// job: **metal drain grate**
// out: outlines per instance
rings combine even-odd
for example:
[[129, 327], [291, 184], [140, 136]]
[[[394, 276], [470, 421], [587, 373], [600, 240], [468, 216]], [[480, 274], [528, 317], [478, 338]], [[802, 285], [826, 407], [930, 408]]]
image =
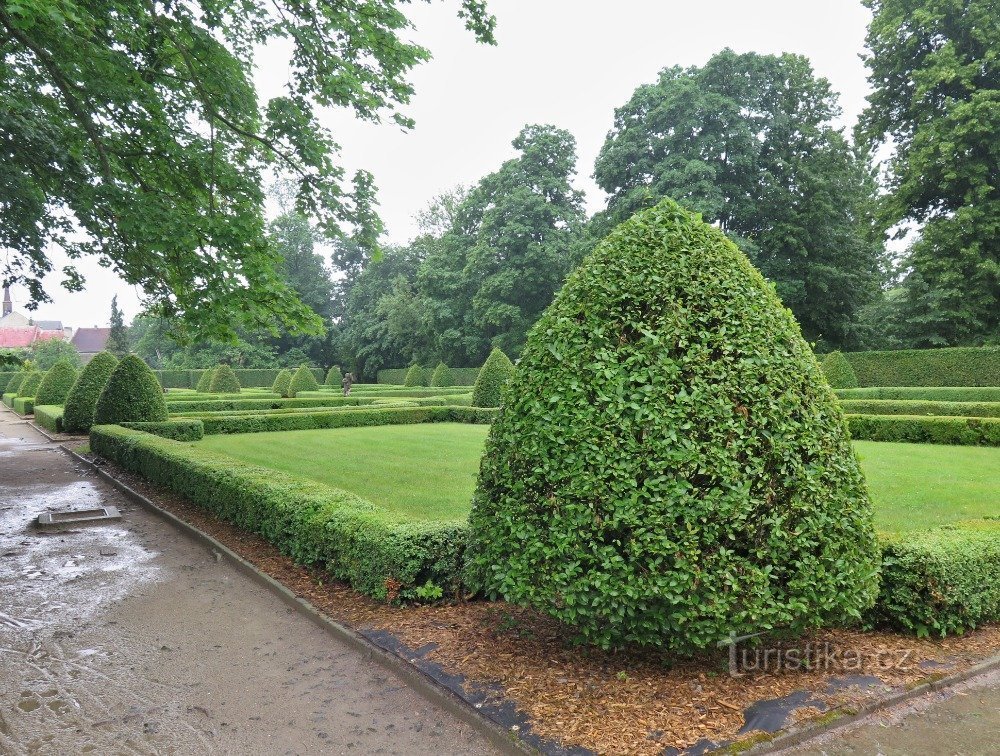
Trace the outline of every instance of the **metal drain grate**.
[[37, 521], [39, 526], [48, 527], [70, 524], [83, 524], [95, 522], [120, 519], [121, 515], [117, 507], [110, 506], [97, 508], [78, 510], [66, 510], [42, 513], [38, 517]]

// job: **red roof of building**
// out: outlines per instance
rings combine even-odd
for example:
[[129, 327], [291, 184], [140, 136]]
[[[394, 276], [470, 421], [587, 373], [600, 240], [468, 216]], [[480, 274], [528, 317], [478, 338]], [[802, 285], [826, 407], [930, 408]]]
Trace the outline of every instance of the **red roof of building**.
[[37, 326], [30, 326], [28, 327], [0, 328], [0, 348], [21, 348], [30, 347], [41, 333]]
[[42, 330], [40, 328], [37, 337], [37, 341], [44, 341], [56, 339], [63, 339], [65, 335], [64, 331]]
[[111, 328], [79, 328], [73, 335], [71, 342], [77, 349], [81, 353], [96, 353], [104, 350], [110, 333]]

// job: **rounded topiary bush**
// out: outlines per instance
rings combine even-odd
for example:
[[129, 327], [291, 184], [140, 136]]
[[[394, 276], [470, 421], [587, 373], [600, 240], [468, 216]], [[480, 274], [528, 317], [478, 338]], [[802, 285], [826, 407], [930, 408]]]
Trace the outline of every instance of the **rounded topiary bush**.
[[282, 397], [287, 397], [288, 393], [289, 385], [293, 376], [292, 370], [286, 369], [282, 369], [278, 374], [272, 386], [272, 393], [275, 393]]
[[168, 419], [167, 407], [160, 384], [151, 370], [138, 356], [130, 354], [124, 357], [113, 370], [97, 402], [93, 423], [97, 425], [130, 422], [160, 422]]
[[339, 366], [332, 366], [328, 371], [325, 378], [325, 386], [331, 386], [340, 387], [342, 384], [343, 375]]
[[63, 426], [66, 433], [87, 433], [93, 423], [97, 402], [114, 369], [118, 364], [117, 358], [109, 352], [101, 352], [91, 359], [79, 374], [65, 401], [63, 413]]
[[319, 390], [319, 384], [309, 365], [302, 365], [295, 372], [290, 381], [287, 396], [293, 398], [299, 393], [303, 391], [315, 391]]
[[45, 374], [36, 392], [35, 399], [35, 406], [50, 405], [62, 405], [65, 401], [77, 378], [77, 370], [69, 360], [60, 359]]
[[404, 379], [404, 387], [418, 387], [427, 385], [427, 378], [424, 370], [419, 364], [415, 364], [409, 368]]
[[22, 370], [14, 375], [9, 381], [4, 389], [3, 393], [8, 393], [17, 394], [22, 384], [31, 371], [24, 371]]
[[494, 348], [479, 373], [473, 388], [472, 397], [472, 406], [479, 407], [496, 407], [500, 406], [504, 390], [510, 381], [514, 373], [514, 367], [507, 355], [498, 348]]
[[241, 385], [233, 369], [228, 364], [221, 364], [214, 369], [209, 387], [209, 393], [240, 393], [241, 389]]
[[441, 362], [436, 367], [431, 377], [430, 386], [435, 387], [450, 387], [454, 385], [454, 378], [450, 368], [445, 363]]
[[213, 377], [214, 376], [215, 368], [210, 368], [203, 371], [196, 385], [196, 391], [200, 393], [210, 393], [210, 388]]
[[854, 620], [873, 603], [877, 590], [878, 554], [871, 503], [840, 409], [796, 323], [768, 283], [725, 235], [668, 199], [616, 228], [570, 277], [529, 334], [515, 376], [488, 437], [471, 515], [466, 579], [473, 588], [539, 609], [578, 629], [579, 637], [604, 647], [638, 643], [686, 652], [711, 646], [731, 633], [744, 634], [780, 627], [797, 629]]
[[827, 354], [821, 364], [822, 370], [831, 386], [835, 388], [857, 388], [859, 384], [854, 369], [843, 354], [838, 350]]
[[18, 388], [17, 395], [23, 397], [34, 397], [44, 377], [44, 373], [38, 370], [34, 370], [28, 373]]

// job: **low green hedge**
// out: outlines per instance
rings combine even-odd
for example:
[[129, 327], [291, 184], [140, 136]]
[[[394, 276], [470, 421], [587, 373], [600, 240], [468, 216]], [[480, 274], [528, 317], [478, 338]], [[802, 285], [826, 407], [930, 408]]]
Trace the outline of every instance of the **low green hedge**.
[[[177, 369], [175, 370], [155, 370], [154, 372], [163, 388], [195, 388], [203, 376], [209, 370], [201, 369]], [[242, 388], [261, 387], [271, 388], [280, 370], [279, 368], [267, 369], [257, 369], [235, 368], [233, 370]], [[312, 370], [319, 380], [323, 378], [323, 371], [317, 368]]]
[[1000, 418], [952, 417], [857, 415], [846, 415], [852, 438], [856, 440], [979, 446], [1000, 446]]
[[874, 388], [842, 389], [835, 392], [839, 398], [854, 400], [908, 400], [970, 402], [1000, 402], [1000, 387], [939, 387], [935, 388], [919, 387], [878, 387]]
[[1000, 386], [1000, 347], [961, 347], [952, 348], [857, 352], [843, 354], [853, 369], [860, 386], [924, 386], [989, 387]]
[[14, 411], [21, 415], [29, 415], [33, 413], [34, 397], [28, 396], [17, 396], [13, 399], [12, 406]]
[[165, 438], [181, 441], [198, 441], [204, 437], [204, 425], [200, 419], [192, 418], [177, 419], [160, 422], [146, 422], [122, 423], [121, 427], [137, 430]]
[[[473, 386], [478, 376], [480, 367], [463, 368], [449, 367], [454, 386]], [[397, 368], [395, 369], [384, 369], [377, 371], [377, 384], [403, 385], [409, 368]], [[426, 370], [433, 371], [435, 366], [424, 366]]]
[[312, 396], [303, 398], [231, 399], [201, 400], [186, 400], [170, 402], [168, 406], [171, 413], [198, 411], [203, 412], [221, 412], [245, 410], [264, 410], [297, 407], [332, 407], [350, 405], [354, 406], [371, 403], [374, 399], [358, 397], [346, 397], [333, 395], [324, 397]]
[[958, 402], [902, 400], [841, 400], [840, 404], [845, 413], [854, 414], [928, 416], [1000, 417], [1000, 402]]
[[181, 393], [167, 393], [163, 396], [169, 407], [176, 402], [211, 401], [234, 399], [278, 399], [283, 397], [273, 392], [255, 391], [250, 389], [236, 393], [203, 393], [194, 391]]
[[63, 423], [63, 406], [59, 405], [40, 405], [33, 408], [35, 422], [42, 427], [54, 433], [60, 433], [64, 432]]
[[16, 397], [16, 393], [10, 392], [6, 392], [2, 394], [2, 402], [7, 406], [13, 408], [13, 402]]
[[831, 387], [836, 388], [853, 388], [858, 387], [858, 380], [851, 365], [842, 353], [838, 350], [826, 355], [819, 364]]
[[880, 595], [870, 617], [870, 624], [913, 632], [921, 636], [960, 633], [986, 623], [1000, 621], [1000, 520], [981, 520], [965, 522], [886, 540], [883, 546]]
[[188, 444], [117, 426], [94, 426], [90, 441], [92, 451], [153, 483], [166, 488], [241, 528], [259, 534], [297, 562], [323, 568], [335, 579], [345, 581], [361, 593], [381, 599], [412, 595], [413, 590], [430, 582], [452, 595], [458, 594], [461, 559], [467, 535], [465, 522], [414, 522], [379, 507], [351, 493], [269, 469], [251, 465], [200, 448], [197, 444]]
[[206, 435], [250, 433], [316, 429], [441, 422], [491, 423], [496, 413], [495, 408], [446, 407], [365, 407], [351, 410], [334, 410], [322, 412], [240, 415], [201, 416]]

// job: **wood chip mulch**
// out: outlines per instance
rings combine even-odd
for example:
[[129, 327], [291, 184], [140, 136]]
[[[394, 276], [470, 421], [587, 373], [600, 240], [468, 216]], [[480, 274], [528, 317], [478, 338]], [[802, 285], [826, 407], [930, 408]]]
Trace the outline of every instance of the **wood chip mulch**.
[[[925, 640], [892, 633], [831, 630], [784, 642], [786, 647], [817, 649], [840, 653], [841, 657], [814, 665], [814, 669], [763, 670], [734, 677], [729, 674], [727, 649], [689, 660], [647, 650], [608, 652], [572, 644], [565, 629], [548, 617], [502, 602], [473, 601], [453, 604], [392, 606], [361, 596], [343, 584], [327, 582], [323, 573], [298, 566], [260, 537], [246, 533], [187, 502], [109, 464], [102, 466], [168, 511], [209, 534], [339, 622], [353, 629], [388, 630], [412, 650], [433, 642], [437, 646], [426, 656], [449, 672], [463, 675], [468, 684], [494, 685], [528, 717], [534, 734], [566, 746], [579, 746], [607, 754], [658, 754], [671, 745], [682, 750], [705, 738], [718, 743], [748, 737], [737, 733], [745, 724], [744, 710], [755, 703], [780, 698], [798, 690], [812, 691], [812, 701], [791, 715], [788, 725], [824, 714], [814, 701], [847, 713], [876, 697], [966, 669], [1000, 652], [1000, 625], [985, 626], [963, 636]], [[878, 679], [882, 685], [839, 687], [830, 683], [860, 675]]]

